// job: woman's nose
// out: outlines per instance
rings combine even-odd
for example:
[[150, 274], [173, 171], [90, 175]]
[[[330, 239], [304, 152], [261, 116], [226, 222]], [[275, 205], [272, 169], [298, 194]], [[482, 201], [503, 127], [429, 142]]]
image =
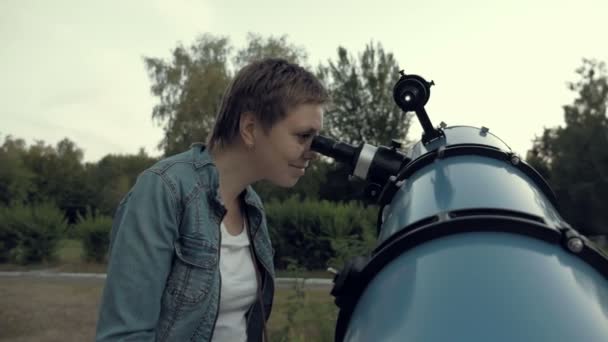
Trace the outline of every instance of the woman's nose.
[[308, 149], [304, 154], [304, 159], [308, 161], [313, 161], [318, 159], [319, 158], [319, 154], [316, 152], [312, 150]]

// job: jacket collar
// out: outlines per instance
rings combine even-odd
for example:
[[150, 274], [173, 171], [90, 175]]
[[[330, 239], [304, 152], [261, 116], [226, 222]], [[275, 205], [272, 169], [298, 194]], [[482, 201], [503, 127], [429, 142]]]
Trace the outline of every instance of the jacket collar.
[[[209, 186], [212, 191], [214, 200], [223, 206], [223, 204], [220, 199], [218, 191], [219, 185], [219, 176], [215, 165], [209, 152], [209, 151], [203, 143], [194, 143], [190, 145], [193, 157], [193, 163], [196, 169], [205, 167], [209, 167], [211, 173], [211, 177], [209, 177]], [[263, 212], [263, 206], [260, 199], [251, 186], [248, 186], [244, 191], [244, 200], [247, 205], [252, 206]]]

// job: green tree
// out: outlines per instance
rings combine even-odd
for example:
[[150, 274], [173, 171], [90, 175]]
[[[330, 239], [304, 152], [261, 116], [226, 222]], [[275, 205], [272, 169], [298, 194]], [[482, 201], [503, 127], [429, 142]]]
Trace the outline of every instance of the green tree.
[[364, 141], [374, 145], [387, 145], [392, 139], [405, 140], [410, 126], [411, 115], [402, 112], [395, 104], [392, 95], [393, 87], [400, 77], [398, 64], [392, 53], [386, 52], [380, 43], [369, 43], [356, 59], [343, 47], [339, 47], [337, 61], [329, 60], [327, 66], [320, 65], [318, 75], [325, 83], [331, 95], [332, 103], [326, 114], [326, 130], [332, 136], [342, 141], [354, 144], [358, 144]]
[[7, 206], [15, 204], [24, 203], [27, 199], [29, 193], [32, 192], [33, 182], [32, 184], [33, 175], [24, 163], [24, 155], [27, 153], [25, 141], [21, 139], [15, 139], [10, 136], [6, 136], [3, 144], [0, 148], [0, 176], [0, 205]]
[[150, 91], [161, 100], [153, 109], [152, 118], [164, 125], [165, 136], [158, 146], [164, 150], [165, 155], [175, 154], [188, 148], [192, 142], [204, 141], [212, 129], [213, 122], [221, 100], [222, 95], [230, 79], [230, 75], [227, 62], [231, 48], [227, 38], [205, 34], [198, 38], [191, 47], [187, 48], [180, 44], [172, 51], [172, 61], [165, 61], [159, 58], [144, 58], [145, 64], [153, 83]]
[[[188, 50], [181, 45], [174, 49], [171, 62], [156, 58], [146, 58], [145, 62], [153, 83], [151, 92], [160, 99], [151, 116], [164, 124], [165, 136], [158, 147], [164, 148], [165, 156], [186, 150], [192, 142], [206, 140], [211, 131], [223, 92], [237, 69], [254, 60], [266, 57], [280, 57], [306, 66], [307, 55], [304, 49], [288, 42], [287, 37], [264, 37], [250, 32], [244, 48], [239, 49], [232, 58], [233, 49], [227, 38], [203, 34]], [[400, 76], [397, 63], [392, 53], [385, 52], [381, 44], [369, 43], [356, 60], [342, 46], [338, 50], [338, 61], [330, 61], [328, 66], [320, 65], [318, 74], [328, 87], [333, 100], [326, 113], [325, 131], [330, 135], [343, 141], [356, 144], [364, 141], [374, 144], [388, 144], [391, 139], [405, 140], [412, 116], [402, 112], [394, 103], [392, 96], [392, 88]], [[320, 196], [332, 200], [350, 200], [360, 192], [361, 184], [349, 182], [345, 167], [324, 163], [318, 163], [317, 167], [313, 168], [294, 190], [304, 197], [316, 198]], [[255, 187], [266, 197], [286, 198], [286, 190], [277, 189], [267, 184], [260, 184]], [[326, 177], [327, 172], [331, 172], [332, 177]]]
[[75, 222], [78, 213], [84, 213], [87, 206], [91, 205], [91, 199], [92, 187], [86, 181], [84, 166], [82, 162], [84, 152], [73, 142], [66, 138], [57, 143], [56, 147], [47, 145], [42, 141], [38, 141], [30, 147], [24, 157], [24, 164], [33, 175], [32, 180], [33, 185], [28, 195], [27, 203], [34, 204], [49, 201], [56, 204], [60, 209], [64, 211], [70, 223]]
[[186, 150], [194, 142], [205, 141], [210, 133], [224, 92], [237, 69], [254, 60], [266, 57], [279, 57], [300, 63], [305, 63], [307, 56], [304, 49], [288, 43], [286, 36], [264, 38], [260, 35], [249, 33], [245, 47], [237, 51], [235, 57], [231, 53], [233, 49], [227, 37], [218, 37], [208, 34], [201, 35], [189, 49], [180, 44], [172, 51], [172, 60], [166, 61], [159, 58], [144, 58], [146, 67], [153, 84], [150, 91], [161, 101], [153, 109], [152, 118], [164, 125], [165, 136], [159, 145], [166, 156]]
[[545, 129], [542, 135], [536, 138], [527, 156], [528, 161], [546, 177], [558, 197], [562, 212], [569, 223], [582, 232], [593, 235], [608, 232], [608, 212], [605, 207], [608, 200], [608, 130], [607, 108], [608, 104], [608, 76], [605, 63], [586, 59], [577, 71], [580, 77], [578, 81], [569, 84], [569, 89], [576, 92], [577, 96], [572, 104], [564, 106], [565, 126]]
[[95, 185], [94, 198], [94, 204], [91, 208], [103, 215], [112, 216], [116, 207], [124, 196], [135, 183], [137, 178], [141, 172], [155, 163], [157, 159], [148, 156], [142, 148], [137, 155], [108, 155], [102, 158], [98, 163], [87, 165], [87, 178], [90, 184]]
[[289, 43], [286, 35], [278, 37], [274, 36], [264, 37], [258, 34], [252, 33], [248, 33], [246, 47], [237, 51], [234, 61], [236, 70], [237, 70], [254, 61], [269, 57], [278, 57], [283, 58], [293, 63], [305, 65], [307, 61], [308, 55], [305, 49], [299, 46]]
[[[404, 112], [393, 102], [392, 89], [400, 77], [398, 64], [392, 53], [385, 51], [380, 43], [368, 43], [356, 59], [343, 47], [339, 47], [337, 51], [338, 55], [336, 60], [329, 60], [327, 65], [319, 65], [318, 75], [325, 83], [330, 93], [332, 101], [325, 115], [325, 133], [343, 142], [357, 145], [363, 142], [375, 145], [388, 145], [392, 139], [406, 141], [412, 115]], [[321, 188], [320, 197], [332, 201], [347, 201], [361, 198], [365, 184], [358, 180], [349, 180], [347, 166], [333, 163], [328, 169], [325, 182]]]
[[56, 182], [54, 182], [55, 188], [52, 189], [51, 197], [54, 198], [59, 207], [64, 211], [70, 223], [75, 223], [78, 213], [85, 213], [87, 206], [91, 206], [91, 194], [93, 190], [93, 185], [87, 182], [85, 168], [83, 162], [83, 151], [73, 142], [66, 138], [57, 143], [56, 148], [56, 157], [55, 162], [57, 167], [54, 175]]

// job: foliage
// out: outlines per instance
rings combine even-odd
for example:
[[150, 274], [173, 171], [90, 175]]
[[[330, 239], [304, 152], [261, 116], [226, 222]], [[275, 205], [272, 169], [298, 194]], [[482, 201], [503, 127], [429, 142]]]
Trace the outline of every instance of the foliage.
[[357, 203], [349, 203], [343, 204], [324, 201], [298, 200], [295, 196], [281, 202], [275, 201], [268, 204], [266, 209], [271, 238], [275, 247], [275, 265], [280, 269], [284, 268], [290, 263], [295, 263], [306, 269], [324, 269], [329, 266], [340, 267], [343, 261], [357, 254], [365, 254], [371, 251], [375, 238], [374, 234], [376, 215], [376, 210], [370, 207], [366, 208]]
[[13, 204], [22, 203], [27, 200], [28, 196], [32, 191], [33, 184], [32, 183], [33, 174], [24, 163], [24, 156], [26, 152], [25, 140], [19, 139], [14, 139], [10, 136], [6, 136], [3, 144], [0, 148], [0, 176], [0, 205], [8, 206]]
[[188, 49], [180, 44], [172, 51], [172, 61], [167, 61], [157, 58], [145, 58], [145, 63], [153, 83], [150, 91], [161, 100], [153, 109], [152, 118], [164, 124], [165, 136], [158, 146], [164, 150], [165, 155], [171, 155], [185, 150], [193, 142], [204, 141], [213, 128], [212, 124], [219, 106], [222, 95], [230, 80], [230, 76], [227, 64], [229, 53], [231, 49], [227, 38], [205, 34], [198, 38], [194, 44]]
[[210, 34], [202, 34], [189, 49], [180, 44], [172, 51], [172, 61], [166, 61], [159, 58], [145, 58], [145, 63], [153, 83], [151, 91], [161, 101], [153, 109], [152, 118], [164, 125], [165, 136], [158, 146], [164, 150], [166, 156], [178, 153], [185, 150], [194, 142], [206, 141], [212, 130], [214, 121], [224, 92], [235, 72], [230, 60], [234, 60], [234, 65], [239, 68], [254, 60], [266, 57], [282, 57], [290, 61], [305, 62], [306, 54], [303, 49], [288, 43], [286, 36], [264, 38], [251, 32], [247, 37], [246, 47], [238, 51], [234, 57], [231, 53], [233, 49], [227, 37], [217, 37]]
[[96, 163], [83, 163], [83, 151], [67, 138], [62, 140], [54, 147], [39, 141], [28, 147], [22, 139], [17, 139], [7, 136], [4, 143], [0, 148], [0, 160], [3, 166], [0, 170], [0, 205], [25, 204], [35, 204], [43, 202], [54, 202], [64, 211], [70, 224], [75, 223], [78, 215], [84, 215], [89, 207], [106, 215], [111, 215], [122, 197], [134, 183], [137, 175], [158, 160], [150, 157], [142, 149], [137, 155], [107, 155]]
[[[145, 58], [146, 67], [153, 82], [152, 93], [159, 98], [159, 104], [154, 107], [152, 117], [164, 125], [165, 137], [159, 146], [169, 155], [185, 150], [192, 142], [206, 140], [211, 131], [222, 94], [236, 71], [252, 61], [266, 57], [280, 57], [306, 66], [307, 54], [303, 48], [289, 43], [286, 36], [266, 37], [250, 33], [244, 48], [239, 49], [232, 58], [233, 48], [227, 38], [205, 34], [199, 37], [189, 49], [180, 44], [172, 51], [172, 60], [168, 61], [157, 58]], [[403, 113], [394, 103], [391, 89], [399, 78], [399, 68], [393, 54], [385, 51], [381, 44], [369, 43], [356, 60], [344, 47], [338, 47], [338, 59], [318, 66], [318, 76], [324, 81], [332, 97], [332, 103], [327, 112], [327, 131], [336, 138], [351, 143], [367, 142], [373, 144], [387, 144], [393, 139], [405, 140], [409, 128], [411, 116]]]
[[49, 203], [43, 203], [33, 206], [26, 206], [22, 204], [15, 205], [11, 207], [5, 207], [0, 210], [0, 234], [7, 239], [3, 241], [3, 247], [0, 251], [0, 255], [5, 258], [5, 261], [16, 262], [26, 264], [47, 261], [52, 261], [56, 250], [57, 244], [67, 229], [67, 222], [63, 213], [56, 205]]
[[[167, 156], [185, 150], [195, 141], [206, 141], [212, 129], [215, 117], [223, 92], [237, 70], [252, 61], [266, 57], [280, 57], [306, 66], [307, 53], [302, 47], [289, 43], [286, 36], [264, 37], [250, 32], [244, 48], [238, 49], [233, 57], [233, 48], [227, 38], [205, 34], [199, 37], [189, 49], [180, 44], [173, 50], [172, 58], [169, 62], [158, 58], [146, 58], [145, 63], [153, 83], [151, 92], [160, 99], [151, 116], [164, 126], [165, 136], [159, 145]], [[392, 88], [399, 77], [399, 69], [393, 54], [385, 51], [381, 44], [369, 43], [356, 60], [342, 46], [338, 50], [338, 59], [318, 66], [318, 75], [330, 92], [332, 102], [327, 108], [325, 133], [346, 142], [357, 144], [363, 141], [373, 144], [387, 145], [393, 139], [405, 140], [409, 128], [411, 116], [403, 113], [394, 103], [392, 96]], [[301, 197], [326, 199], [334, 201], [345, 201], [360, 197], [362, 184], [348, 181], [348, 171], [344, 166], [327, 163], [319, 163], [317, 169], [310, 170], [313, 177], [306, 177], [293, 191]], [[265, 198], [285, 199], [291, 193], [265, 184], [260, 184], [255, 187]]]
[[97, 163], [87, 167], [87, 175], [88, 183], [95, 187], [95, 191], [92, 195], [94, 199], [92, 209], [97, 211], [103, 215], [112, 216], [116, 207], [122, 198], [135, 183], [138, 175], [157, 161], [157, 159], [150, 157], [142, 150], [136, 155], [108, 155], [104, 157]]
[[265, 38], [258, 34], [252, 33], [248, 33], [246, 47], [238, 51], [234, 59], [235, 69], [237, 70], [256, 60], [259, 60], [268, 57], [278, 57], [283, 58], [291, 62], [303, 65], [306, 63], [308, 55], [304, 48], [295, 45], [288, 42], [286, 34], [280, 37], [270, 36]]
[[109, 248], [110, 238], [110, 233], [112, 225], [112, 219], [107, 216], [100, 215], [96, 213], [91, 213], [83, 217], [79, 215], [78, 223], [75, 229], [79, 238], [82, 240], [82, 244], [84, 251], [84, 255], [85, 261], [98, 263], [105, 262]]
[[328, 110], [326, 116], [327, 125], [326, 130], [334, 137], [342, 141], [354, 144], [365, 142], [375, 145], [388, 145], [392, 139], [405, 140], [410, 126], [411, 115], [403, 113], [395, 104], [392, 95], [393, 87], [400, 77], [398, 64], [392, 53], [386, 52], [380, 43], [369, 43], [356, 60], [344, 47], [338, 47], [338, 56], [336, 61], [328, 60], [328, 66], [319, 66], [319, 76], [326, 84], [332, 99], [332, 104]]
[[558, 197], [561, 209], [568, 222], [581, 231], [588, 234], [608, 234], [608, 213], [605, 209], [608, 202], [608, 133], [608, 119], [606, 110], [608, 105], [608, 75], [605, 63], [592, 60], [585, 60], [577, 72], [581, 78], [576, 82], [570, 83], [569, 88], [578, 95], [572, 104], [564, 106], [565, 126], [545, 129], [542, 135], [536, 138], [532, 148], [528, 153], [527, 160], [546, 177]]
[[[109, 155], [94, 163], [83, 163], [83, 151], [72, 141], [66, 138], [53, 146], [39, 140], [28, 147], [23, 139], [4, 136], [0, 152], [0, 261], [38, 261], [51, 259], [57, 234], [65, 234], [65, 217], [70, 224], [85, 223], [100, 235], [92, 239], [103, 245], [103, 226], [107, 226], [116, 206], [141, 172], [157, 161], [142, 150], [136, 155]], [[285, 268], [291, 260], [309, 269], [323, 269], [329, 264], [337, 267], [352, 255], [368, 252], [375, 241], [376, 209], [359, 204], [345, 202], [358, 198], [364, 186], [362, 182], [350, 180], [345, 166], [322, 159], [313, 164], [294, 188], [282, 189], [266, 184], [256, 184], [255, 188], [267, 204], [269, 225], [276, 248], [277, 268]], [[577, 71], [580, 78], [568, 86], [577, 95], [572, 103], [564, 106], [565, 125], [546, 129], [536, 138], [527, 160], [547, 178], [558, 196], [564, 217], [576, 228], [587, 234], [608, 233], [608, 211], [604, 209], [608, 200], [608, 120], [606, 111], [608, 104], [608, 73], [604, 62], [585, 60]], [[205, 140], [211, 129], [222, 94], [238, 68], [253, 60], [269, 56], [282, 57], [306, 66], [307, 60], [306, 50], [289, 42], [285, 36], [271, 37], [249, 34], [243, 48], [235, 49], [227, 38], [205, 34], [188, 47], [180, 44], [173, 49], [170, 59], [145, 58], [144, 62], [152, 82], [151, 91], [159, 100], [151, 116], [163, 125], [165, 133], [160, 144], [166, 155], [186, 150], [191, 142]], [[396, 58], [378, 43], [369, 43], [362, 52], [353, 54], [339, 46], [336, 58], [318, 66], [318, 74], [329, 90], [332, 100], [326, 112], [325, 134], [353, 144], [363, 142], [386, 145], [393, 138], [406, 140], [411, 117], [400, 112], [392, 100], [392, 88], [399, 76]], [[87, 215], [87, 208], [96, 213], [95, 218]], [[95, 259], [100, 253], [92, 252], [89, 257]]]
[[7, 262], [14, 261], [14, 255], [15, 249], [19, 244], [20, 235], [14, 224], [14, 214], [11, 209], [12, 208], [2, 206], [0, 209], [0, 262]]
[[78, 213], [84, 212], [91, 199], [92, 187], [86, 182], [84, 166], [82, 162], [83, 156], [82, 150], [77, 147], [75, 143], [66, 138], [58, 142], [55, 147], [47, 145], [43, 141], [38, 141], [27, 150], [23, 157], [24, 162], [29, 171], [33, 174], [32, 180], [33, 186], [28, 198], [28, 203], [38, 203], [48, 201], [54, 202], [65, 212], [69, 222], [74, 222]]
[[285, 302], [284, 315], [286, 318], [286, 323], [279, 329], [271, 334], [271, 341], [277, 342], [298, 341], [324, 341], [329, 342], [334, 340], [334, 336], [335, 324], [337, 316], [337, 308], [332, 302], [312, 302], [311, 293], [305, 289], [305, 278], [297, 275], [298, 273], [302, 273], [303, 269], [295, 264], [288, 265], [288, 272], [296, 274], [294, 284], [287, 296]]

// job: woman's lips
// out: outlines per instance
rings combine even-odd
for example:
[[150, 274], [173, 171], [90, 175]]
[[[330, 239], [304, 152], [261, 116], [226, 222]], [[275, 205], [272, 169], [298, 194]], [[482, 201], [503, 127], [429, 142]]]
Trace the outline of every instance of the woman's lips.
[[292, 165], [290, 164], [289, 166], [294, 168], [298, 170], [303, 176], [305, 173], [306, 166], [302, 166]]

